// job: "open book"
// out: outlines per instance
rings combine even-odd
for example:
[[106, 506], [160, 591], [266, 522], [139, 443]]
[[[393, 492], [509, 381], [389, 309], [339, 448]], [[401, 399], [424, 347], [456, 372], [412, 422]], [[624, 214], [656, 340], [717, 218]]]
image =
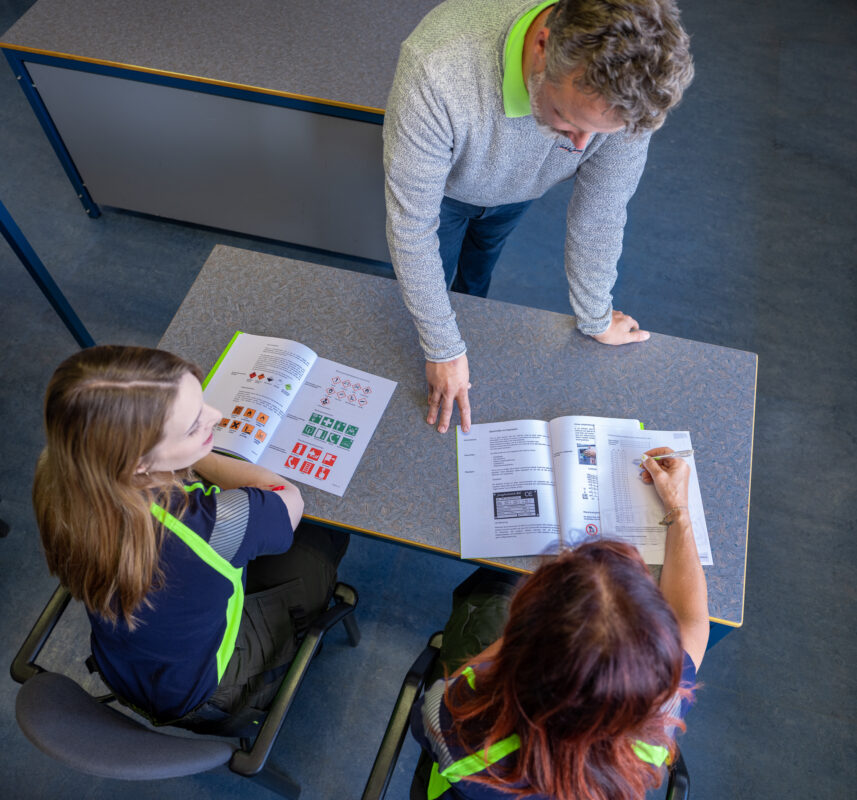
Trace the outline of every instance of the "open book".
[[[642, 453], [654, 447], [669, 446], [676, 450], [691, 449], [689, 432], [645, 431], [637, 420], [564, 415], [548, 422], [529, 420], [473, 425], [467, 435], [457, 428], [461, 553], [462, 558], [538, 555], [600, 537], [624, 540], [636, 546], [648, 564], [663, 564], [666, 530], [659, 522], [664, 512], [653, 486], [642, 483], [639, 464]], [[707, 531], [693, 456], [687, 460], [691, 468], [689, 505], [697, 546], [703, 564], [712, 564]]]
[[205, 401], [221, 411], [223, 417], [214, 432], [214, 449], [265, 467], [291, 480], [314, 486], [342, 497], [396, 386], [395, 382], [322, 358], [305, 345], [290, 340], [252, 335], [238, 331], [234, 336], [203, 383]]

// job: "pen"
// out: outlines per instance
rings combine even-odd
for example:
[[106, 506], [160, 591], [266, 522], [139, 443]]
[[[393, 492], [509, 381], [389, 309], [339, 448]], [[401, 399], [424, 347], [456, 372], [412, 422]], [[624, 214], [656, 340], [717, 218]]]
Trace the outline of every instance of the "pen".
[[688, 450], [676, 451], [668, 454], [649, 456], [644, 455], [641, 459], [641, 461], [651, 458], [654, 460], [660, 460], [670, 458], [676, 458], [680, 457], [684, 458], [693, 455], [694, 451], [692, 448]]

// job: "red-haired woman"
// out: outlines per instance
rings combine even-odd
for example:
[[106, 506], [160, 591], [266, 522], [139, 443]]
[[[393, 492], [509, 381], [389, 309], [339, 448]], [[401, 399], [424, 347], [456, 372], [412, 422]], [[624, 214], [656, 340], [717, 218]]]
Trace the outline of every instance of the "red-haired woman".
[[[513, 595], [501, 637], [477, 655], [472, 643], [484, 639], [499, 606], [505, 605], [502, 578], [477, 571], [457, 592], [441, 655], [447, 669], [463, 664], [447, 681], [439, 681], [427, 691], [412, 717], [412, 731], [433, 760], [430, 777], [418, 770], [411, 796], [435, 800], [508, 800], [519, 797], [556, 800], [621, 800], [641, 797], [661, 780], [663, 765], [673, 748], [673, 733], [682, 723], [706, 646], [709, 626], [706, 583], [696, 549], [687, 506], [689, 467], [682, 459], [644, 460], [643, 480], [654, 485], [665, 507], [666, 549], [659, 587], [633, 546], [607, 541], [585, 544], [540, 567]], [[669, 454], [669, 448], [658, 448], [647, 456]]]

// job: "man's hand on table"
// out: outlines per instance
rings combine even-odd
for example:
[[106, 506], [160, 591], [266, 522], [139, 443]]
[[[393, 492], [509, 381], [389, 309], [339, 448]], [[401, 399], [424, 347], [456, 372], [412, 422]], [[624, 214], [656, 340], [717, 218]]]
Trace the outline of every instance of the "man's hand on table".
[[471, 386], [469, 379], [469, 369], [466, 354], [447, 362], [426, 362], [426, 375], [428, 386], [428, 406], [427, 423], [434, 425], [437, 421], [437, 429], [440, 434], [448, 431], [453, 409], [453, 404], [457, 403], [460, 414], [462, 431], [467, 432], [470, 427], [470, 409], [468, 391]]
[[619, 345], [636, 342], [641, 342], [650, 339], [650, 332], [640, 330], [636, 320], [620, 311], [613, 310], [610, 326], [602, 333], [591, 336], [602, 344]]

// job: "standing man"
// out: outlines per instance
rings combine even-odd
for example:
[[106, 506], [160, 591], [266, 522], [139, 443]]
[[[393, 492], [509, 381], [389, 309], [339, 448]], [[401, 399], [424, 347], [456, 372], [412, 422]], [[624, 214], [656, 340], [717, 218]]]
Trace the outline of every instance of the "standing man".
[[425, 357], [429, 393], [427, 422], [446, 432], [456, 402], [464, 431], [470, 429], [469, 374], [466, 350], [446, 289], [486, 296], [492, 271], [506, 238], [530, 202], [561, 181], [576, 179], [568, 209], [565, 264], [578, 329], [608, 345], [649, 339], [633, 318], [611, 308], [628, 202], [641, 178], [650, 134], [663, 124], [667, 111], [677, 103], [693, 74], [688, 42], [673, 0], [447, 0], [426, 16], [402, 45], [383, 127], [388, 242], [406, 306], [413, 316]]

